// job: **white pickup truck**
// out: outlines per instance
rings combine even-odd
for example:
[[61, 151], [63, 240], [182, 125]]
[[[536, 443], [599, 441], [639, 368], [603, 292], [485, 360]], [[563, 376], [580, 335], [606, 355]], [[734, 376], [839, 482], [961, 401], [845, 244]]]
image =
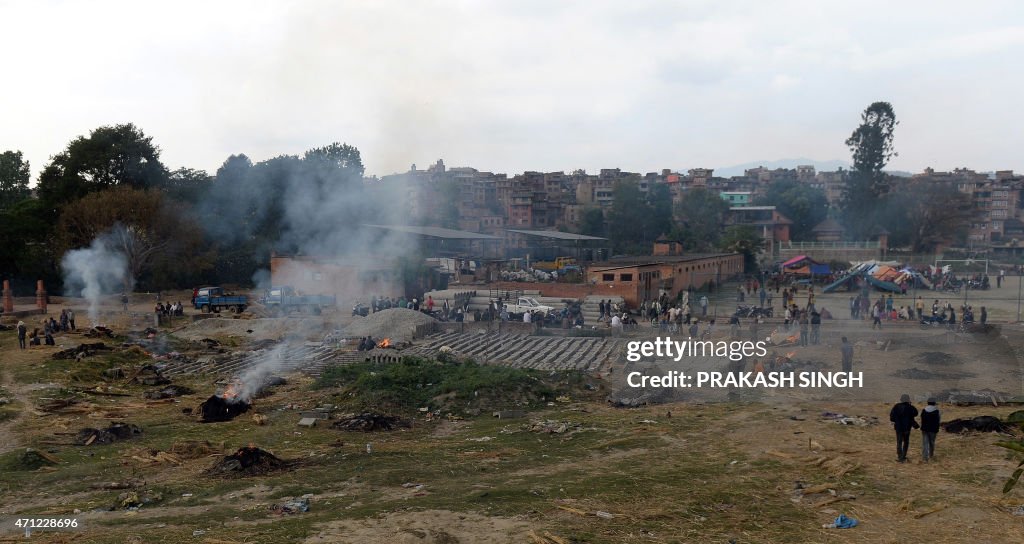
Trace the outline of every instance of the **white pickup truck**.
[[519, 297], [516, 303], [507, 303], [504, 307], [507, 312], [514, 315], [522, 314], [528, 312], [532, 313], [539, 312], [545, 315], [555, 310], [553, 307], [539, 304], [534, 298], [526, 297]]

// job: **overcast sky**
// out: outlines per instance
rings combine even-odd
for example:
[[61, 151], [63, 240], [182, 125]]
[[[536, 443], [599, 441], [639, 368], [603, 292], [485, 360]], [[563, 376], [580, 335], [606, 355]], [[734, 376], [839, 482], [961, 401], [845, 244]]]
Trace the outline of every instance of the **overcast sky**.
[[924, 168], [1020, 169], [1024, 131], [1024, 1], [886, 2], [771, 1], [513, 0], [502, 2], [364, 1], [360, 2], [0, 1], [0, 48], [4, 53], [4, 75], [0, 89], [0, 150], [21, 149], [32, 163], [33, 176], [73, 138], [101, 125], [133, 122], [155, 139], [169, 168], [188, 166], [214, 172], [229, 154], [244, 153], [256, 161], [340, 140], [359, 147], [369, 174], [387, 174], [444, 159], [446, 164], [509, 173], [618, 167], [634, 171], [711, 167], [782, 158], [848, 159], [844, 141], [859, 122], [859, 113], [874, 100], [891, 101], [898, 119], [894, 169], [919, 171]]

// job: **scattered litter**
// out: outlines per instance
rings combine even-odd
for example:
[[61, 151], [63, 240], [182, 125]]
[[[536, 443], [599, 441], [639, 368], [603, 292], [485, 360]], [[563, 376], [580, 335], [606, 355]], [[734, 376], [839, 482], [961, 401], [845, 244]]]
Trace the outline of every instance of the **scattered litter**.
[[315, 418], [308, 417], [306, 418], [301, 418], [298, 423], [298, 426], [303, 427], [314, 427], [319, 419]]
[[310, 508], [308, 498], [302, 497], [303, 498], [293, 499], [288, 501], [280, 505], [271, 505], [270, 510], [274, 513], [284, 515], [308, 512]]
[[856, 527], [859, 523], [856, 519], [848, 517], [844, 514], [840, 514], [831, 524], [827, 524], [823, 525], [823, 528], [838, 528], [843, 529], [852, 528]]
[[536, 433], [560, 434], [581, 429], [582, 425], [579, 423], [565, 421], [543, 420], [536, 420], [524, 426], [525, 429]]
[[494, 437], [488, 436], [482, 436], [484, 437], [474, 438], [468, 438], [467, 441], [482, 442], [486, 442], [494, 439]]
[[1011, 511], [1012, 515], [1019, 516], [1024, 516], [1024, 505], [1020, 505], [1015, 509]]
[[822, 419], [833, 421], [838, 424], [858, 426], [864, 426], [875, 425], [879, 423], [878, 417], [872, 416], [849, 416], [844, 414], [825, 411], [821, 415]]
[[603, 511], [596, 511], [595, 514], [598, 517], [605, 519], [612, 519], [615, 517], [613, 514]]

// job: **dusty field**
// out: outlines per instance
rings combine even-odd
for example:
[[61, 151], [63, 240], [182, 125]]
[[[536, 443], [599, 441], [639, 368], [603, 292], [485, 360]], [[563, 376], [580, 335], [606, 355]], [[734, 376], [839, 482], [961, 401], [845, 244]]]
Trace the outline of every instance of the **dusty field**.
[[[892, 431], [886, 420], [891, 401], [904, 391], [921, 398], [948, 386], [1021, 393], [1021, 332], [1008, 326], [1000, 336], [986, 339], [958, 338], [909, 326], [875, 333], [864, 323], [840, 319], [830, 325], [825, 345], [782, 349], [838, 370], [835, 335], [857, 335], [856, 364], [872, 386], [871, 395], [803, 391], [748, 394], [726, 403], [678, 403], [632, 409], [615, 409], [598, 400], [563, 399], [522, 419], [501, 420], [484, 415], [462, 421], [428, 420], [414, 412], [412, 429], [371, 434], [336, 431], [327, 426], [297, 428], [298, 411], [337, 401], [337, 389], [311, 389], [311, 379], [297, 375], [253, 406], [268, 421], [258, 426], [249, 413], [225, 423], [202, 424], [183, 412], [214, 393], [216, 376], [197, 375], [179, 383], [197, 392], [173, 401], [146, 401], [141, 393], [149, 387], [101, 378], [107, 355], [80, 362], [50, 360], [55, 348], [18, 349], [12, 332], [0, 332], [3, 396], [14, 401], [0, 425], [0, 519], [18, 515], [75, 515], [86, 522], [85, 532], [35, 536], [38, 542], [419, 542], [611, 542], [919, 542], [923, 533], [936, 542], [1024, 542], [1024, 517], [1011, 512], [1024, 503], [1024, 488], [1003, 496], [1001, 486], [1017, 464], [991, 434], [939, 435], [936, 462], [919, 465], [920, 433], [913, 433], [909, 464], [896, 464]], [[215, 478], [205, 472], [224, 454], [252, 442], [295, 465], [257, 477]], [[107, 445], [72, 446], [73, 434], [83, 427], [102, 427], [113, 421], [129, 421], [144, 429], [139, 437]], [[977, 415], [1008, 416], [1017, 406], [943, 406], [944, 420]], [[820, 417], [826, 411], [880, 419], [877, 425], [848, 426]], [[211, 442], [212, 452], [160, 457], [188, 440]], [[308, 494], [310, 512], [282, 515], [271, 507]], [[569, 431], [549, 434], [530, 431], [532, 420], [565, 422]], [[847, 530], [821, 528], [841, 513], [859, 519], [861, 526]], [[111, 327], [141, 327], [111, 306], [103, 318]], [[25, 447], [49, 452], [58, 463], [25, 464]], [[153, 499], [136, 510], [120, 507], [122, 493]], [[219, 333], [243, 345], [253, 334], [230, 331]], [[78, 401], [68, 409], [53, 409], [54, 398]], [[182, 336], [210, 332], [198, 326], [177, 331]], [[146, 313], [153, 302], [139, 300], [132, 307]], [[80, 337], [58, 337], [58, 344], [75, 345]], [[320, 329], [338, 326], [330, 316]], [[803, 495], [798, 486], [821, 491]], [[911, 368], [937, 375], [923, 378]], [[82, 392], [100, 385], [100, 394]], [[5, 528], [0, 538], [17, 536]], [[947, 359], [922, 356], [941, 352]], [[886, 350], [875, 343], [892, 340]]]

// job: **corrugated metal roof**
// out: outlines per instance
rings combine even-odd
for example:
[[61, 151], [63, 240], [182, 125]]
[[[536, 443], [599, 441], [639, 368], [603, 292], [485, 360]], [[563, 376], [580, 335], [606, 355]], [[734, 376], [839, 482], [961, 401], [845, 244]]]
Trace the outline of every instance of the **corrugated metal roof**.
[[580, 241], [607, 240], [607, 238], [604, 238], [558, 231], [540, 230], [505, 229], [510, 232], [553, 239]]

